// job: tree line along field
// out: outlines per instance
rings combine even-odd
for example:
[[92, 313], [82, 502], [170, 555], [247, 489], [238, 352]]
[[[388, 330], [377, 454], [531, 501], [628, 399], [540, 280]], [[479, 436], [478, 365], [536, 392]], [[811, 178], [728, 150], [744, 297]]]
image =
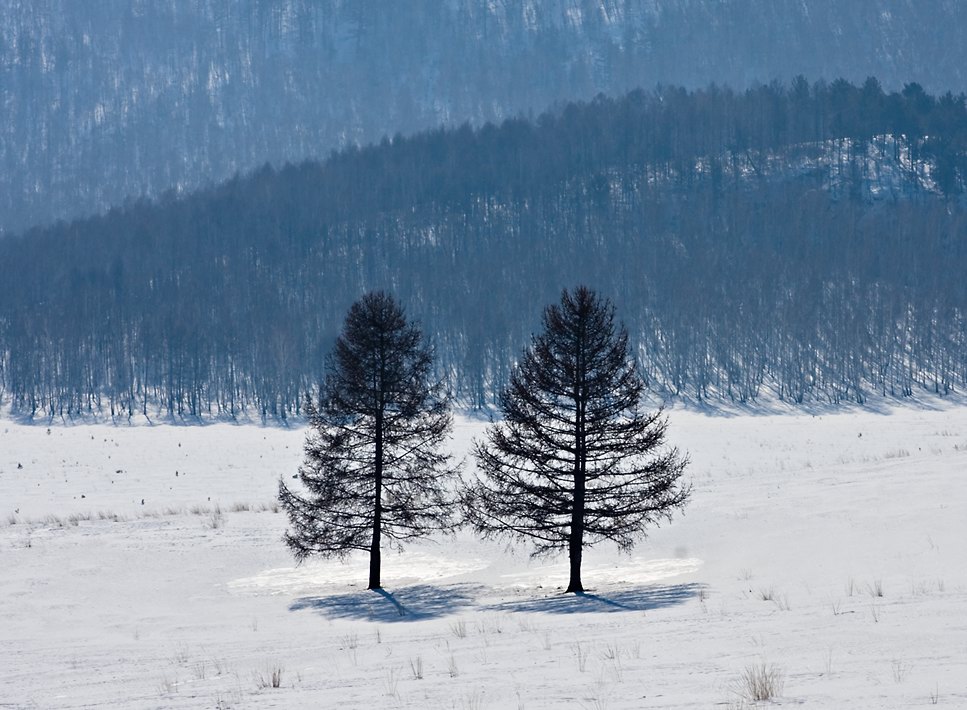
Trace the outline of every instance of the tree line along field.
[[460, 401], [472, 408], [492, 406], [539, 317], [541, 307], [564, 289], [583, 282], [615, 301], [649, 386], [667, 398], [741, 403], [777, 399], [795, 403], [862, 402], [872, 397], [907, 397], [926, 391], [943, 396], [965, 385], [965, 252], [964, 169], [967, 117], [962, 96], [932, 96], [913, 83], [900, 92], [885, 92], [876, 80], [809, 84], [803, 79], [738, 92], [719, 87], [690, 91], [673, 87], [565, 105], [535, 119], [433, 131], [334, 153], [327, 161], [262, 170], [186, 197], [132, 204], [104, 215], [0, 240], [6, 287], [0, 293], [0, 391], [18, 416], [244, 417], [283, 420], [300, 414], [304, 393], [316, 389], [344, 311], [361, 293], [382, 288], [394, 293], [428, 333], [436, 353], [437, 373]]

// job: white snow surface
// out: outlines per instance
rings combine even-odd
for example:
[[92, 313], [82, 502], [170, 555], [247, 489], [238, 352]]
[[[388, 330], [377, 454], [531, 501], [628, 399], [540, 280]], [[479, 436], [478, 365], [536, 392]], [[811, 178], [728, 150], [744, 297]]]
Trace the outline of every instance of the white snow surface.
[[[251, 426], [47, 426], [0, 421], [0, 708], [656, 708], [755, 707], [742, 679], [746, 670], [764, 664], [783, 676], [772, 704], [813, 708], [967, 708], [967, 408], [937, 405], [932, 409], [898, 408], [844, 413], [713, 416], [679, 408], [670, 411], [669, 442], [689, 453], [693, 498], [684, 515], [653, 531], [629, 556], [604, 545], [585, 550], [585, 596], [563, 595], [567, 558], [530, 559], [527, 549], [478, 540], [469, 532], [410, 545], [400, 555], [383, 553], [383, 593], [366, 591], [366, 557], [295, 565], [281, 540], [286, 516], [272, 509], [279, 478], [294, 476], [301, 459], [304, 430]], [[462, 457], [486, 423], [458, 417], [452, 446]]]

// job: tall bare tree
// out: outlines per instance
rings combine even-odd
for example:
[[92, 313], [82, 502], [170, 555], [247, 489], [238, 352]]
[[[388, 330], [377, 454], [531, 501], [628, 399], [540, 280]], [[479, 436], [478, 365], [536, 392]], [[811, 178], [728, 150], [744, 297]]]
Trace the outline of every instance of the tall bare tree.
[[671, 517], [672, 512], [685, 506], [690, 488], [680, 479], [688, 460], [675, 449], [663, 446], [666, 424], [660, 412], [644, 413], [640, 410], [644, 384], [629, 353], [627, 331], [615, 323], [615, 306], [584, 286], [563, 293], [560, 304], [545, 308], [542, 332], [525, 352], [499, 402], [504, 420], [491, 426], [484, 441], [476, 442], [474, 454], [481, 474], [467, 489], [465, 503], [468, 519], [478, 531], [488, 536], [508, 536], [533, 542], [536, 554], [567, 548], [570, 562], [569, 592], [584, 592], [581, 576], [583, 548], [608, 539], [627, 549], [643, 536], [646, 526]]
[[419, 328], [409, 321], [392, 295], [374, 291], [352, 305], [327, 366], [327, 375], [318, 407], [307, 399], [306, 408], [309, 424], [304, 461], [298, 473], [307, 495], [292, 492], [281, 480], [279, 498], [292, 524], [284, 539], [299, 561], [313, 555], [338, 558], [356, 550], [370, 551], [369, 589], [380, 589], [381, 542], [384, 538], [394, 545], [453, 527], [453, 502], [448, 499], [446, 480], [454, 471], [448, 454], [439, 450], [451, 430], [450, 406], [439, 385], [431, 382], [432, 355]]

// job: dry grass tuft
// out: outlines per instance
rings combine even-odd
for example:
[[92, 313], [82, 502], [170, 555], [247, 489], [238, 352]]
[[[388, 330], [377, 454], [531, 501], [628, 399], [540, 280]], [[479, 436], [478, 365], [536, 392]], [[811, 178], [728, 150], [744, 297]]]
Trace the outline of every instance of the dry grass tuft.
[[751, 702], [769, 701], [781, 695], [784, 682], [784, 674], [777, 665], [763, 663], [749, 665], [744, 671], [738, 683], [737, 694], [742, 698]]

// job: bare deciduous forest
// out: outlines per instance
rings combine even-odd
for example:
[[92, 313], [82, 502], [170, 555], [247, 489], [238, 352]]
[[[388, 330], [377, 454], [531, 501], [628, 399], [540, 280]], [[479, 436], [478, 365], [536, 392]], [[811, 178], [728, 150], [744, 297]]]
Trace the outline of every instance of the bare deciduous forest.
[[328, 160], [260, 171], [184, 198], [136, 203], [108, 214], [0, 240], [6, 280], [0, 299], [0, 385], [19, 414], [156, 413], [178, 416], [298, 416], [304, 392], [315, 388], [346, 307], [365, 290], [388, 289], [417, 318], [435, 346], [438, 368], [457, 398], [474, 407], [491, 405], [539, 319], [540, 307], [566, 288], [584, 282], [612, 299], [624, 317], [649, 386], [666, 396], [747, 402], [767, 395], [791, 402], [863, 402], [870, 396], [901, 397], [925, 390], [942, 395], [967, 384], [967, 300], [964, 190], [967, 118], [963, 96], [930, 96], [916, 83], [888, 93], [875, 80], [810, 84], [801, 79], [737, 92], [715, 86], [694, 92], [672, 87], [561, 106], [533, 120], [436, 130], [334, 153]]

